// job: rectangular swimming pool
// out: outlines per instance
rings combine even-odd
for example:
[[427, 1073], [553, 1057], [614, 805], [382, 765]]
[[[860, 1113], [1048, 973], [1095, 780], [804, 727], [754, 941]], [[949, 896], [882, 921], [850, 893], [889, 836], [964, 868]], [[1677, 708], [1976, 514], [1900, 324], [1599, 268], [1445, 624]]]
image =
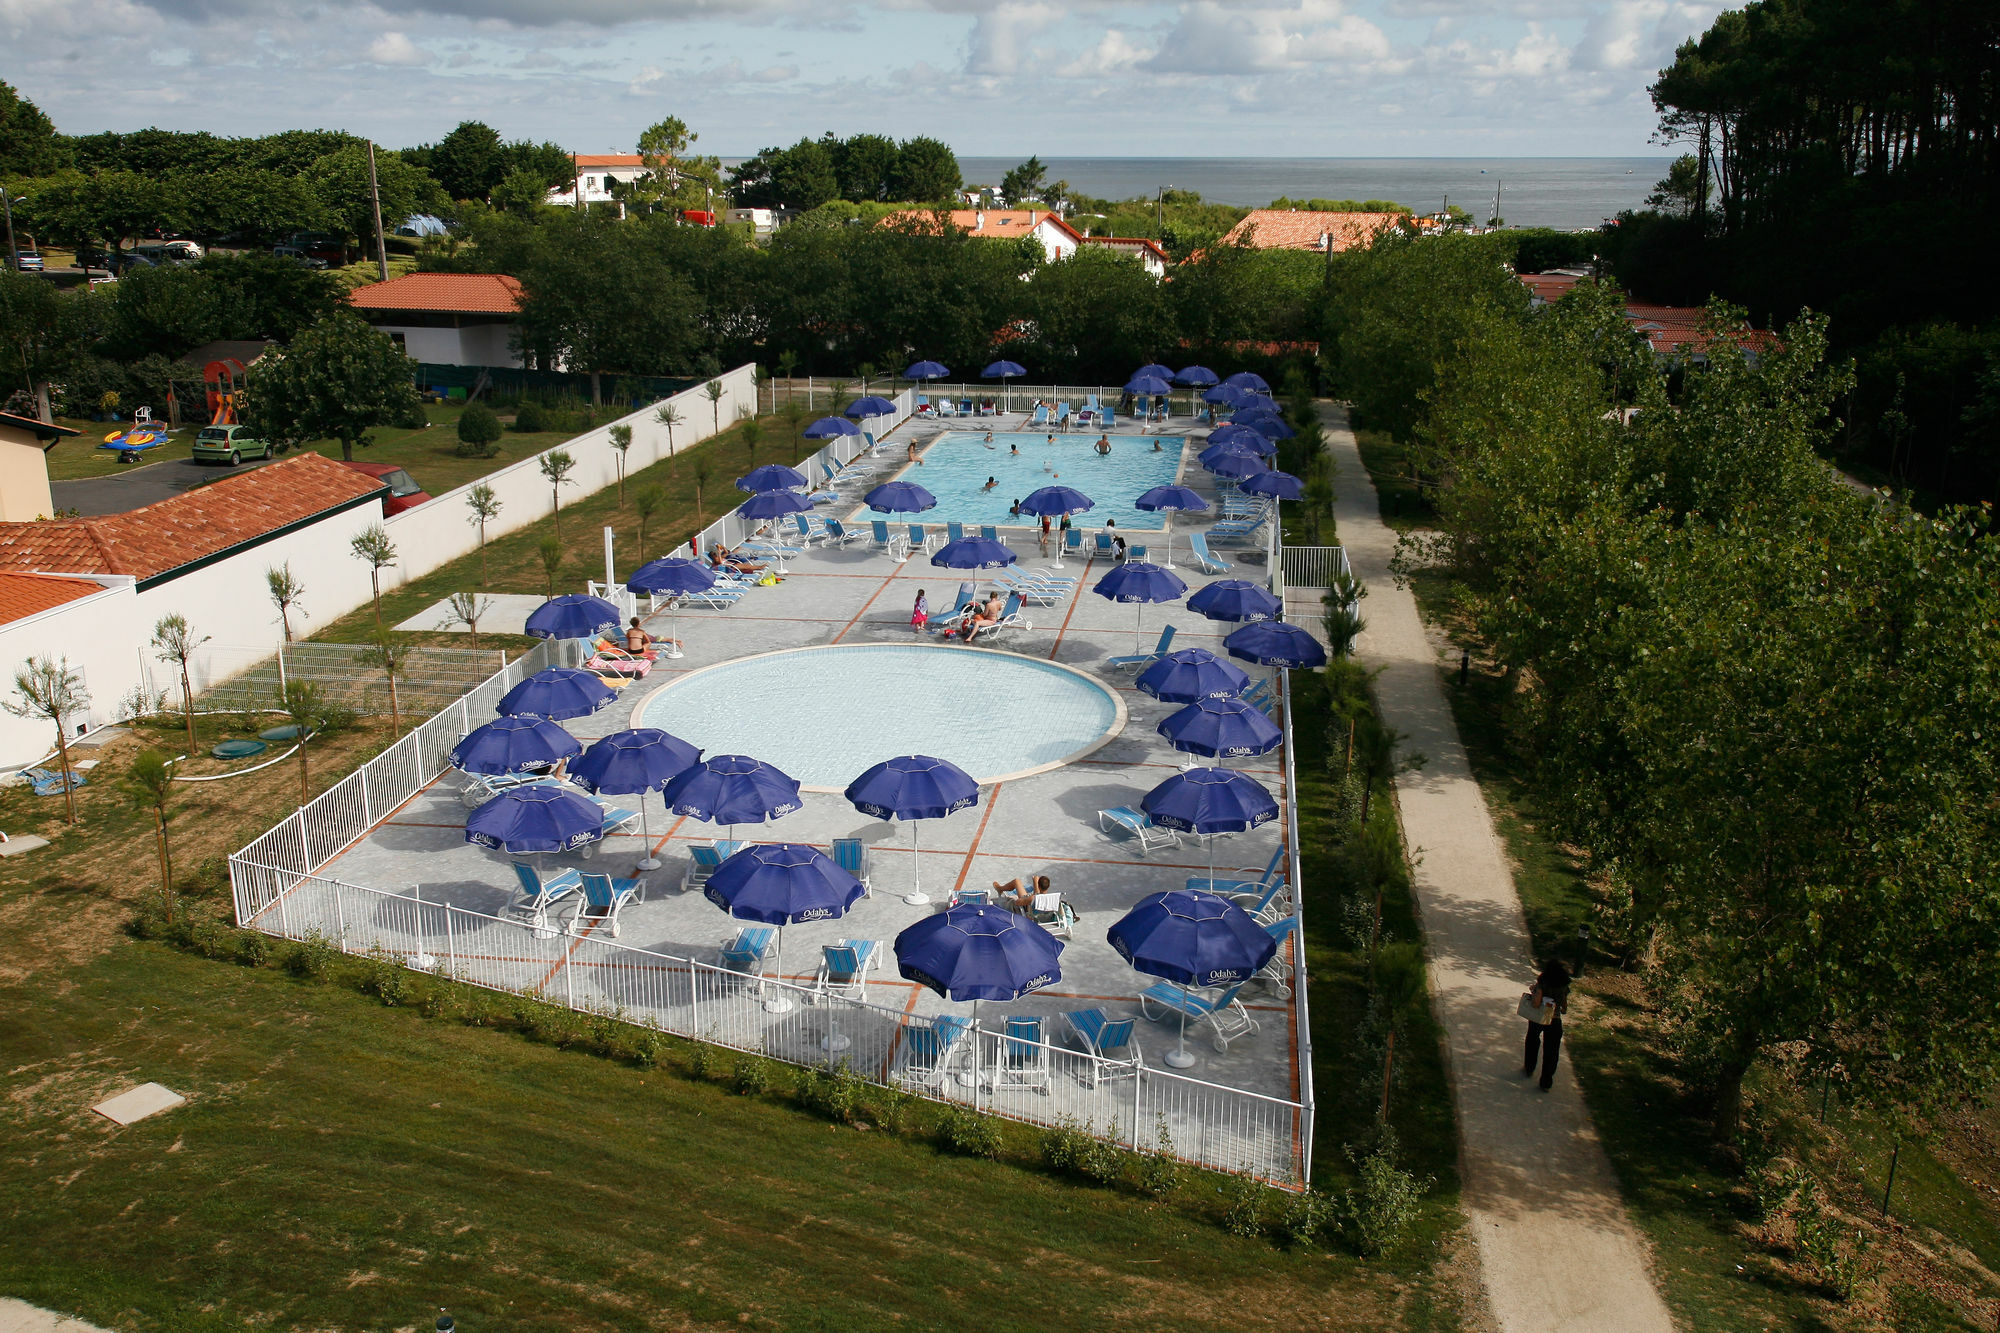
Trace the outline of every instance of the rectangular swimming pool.
[[1011, 516], [1010, 505], [1037, 489], [1054, 483], [1073, 487], [1095, 501], [1095, 508], [1075, 521], [1087, 529], [1112, 516], [1122, 530], [1163, 531], [1163, 515], [1133, 509], [1133, 501], [1147, 490], [1176, 481], [1185, 451], [1185, 436], [1110, 435], [1111, 453], [1102, 456], [1093, 451], [1097, 435], [1081, 432], [1055, 436], [1051, 446], [1046, 434], [995, 433], [989, 446], [983, 433], [951, 432], [939, 436], [920, 453], [921, 463], [908, 465], [896, 478], [920, 485], [937, 497], [937, 507], [922, 514], [885, 516], [861, 507], [852, 517], [860, 522], [888, 517], [896, 521], [959, 522], [969, 525], [1037, 526], [1037, 519]]

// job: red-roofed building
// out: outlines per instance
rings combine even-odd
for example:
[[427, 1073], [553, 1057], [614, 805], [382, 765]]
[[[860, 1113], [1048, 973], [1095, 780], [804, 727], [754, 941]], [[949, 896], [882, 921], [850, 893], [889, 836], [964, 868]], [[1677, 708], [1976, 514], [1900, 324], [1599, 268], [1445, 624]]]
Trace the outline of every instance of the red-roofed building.
[[1220, 245], [1245, 244], [1258, 249], [1284, 249], [1322, 252], [1366, 248], [1378, 233], [1409, 220], [1406, 214], [1258, 209], [1250, 212], [1223, 236]]
[[1118, 237], [1086, 235], [1083, 239], [1083, 245], [1105, 248], [1137, 259], [1151, 276], [1164, 279], [1170, 260], [1163, 248], [1153, 239], [1140, 237]]
[[[1018, 209], [969, 209], [951, 210], [946, 215], [951, 225], [981, 239], [1015, 239], [1030, 237], [1040, 244], [1048, 261], [1052, 262], [1073, 255], [1084, 241], [1084, 237], [1054, 212], [1036, 207]], [[911, 210], [884, 218], [884, 224], [925, 224], [936, 215], [930, 211]]]
[[[1703, 328], [1708, 313], [1704, 307], [1676, 307], [1627, 302], [1625, 317], [1646, 338], [1655, 355], [1668, 362], [1701, 365], [1714, 339]], [[1519, 279], [1531, 292], [1535, 307], [1561, 300], [1578, 282], [1587, 280], [1579, 273], [1518, 274]], [[1775, 333], [1746, 325], [1735, 332], [1752, 357], [1777, 342]]]
[[1578, 275], [1563, 273], [1518, 274], [1520, 281], [1528, 288], [1535, 306], [1552, 303], [1560, 299], [1580, 280]]
[[106, 585], [92, 580], [37, 574], [0, 573], [0, 624], [11, 624], [77, 600], [104, 592]]
[[610, 188], [613, 183], [628, 184], [646, 174], [647, 170], [640, 155], [634, 154], [573, 154], [576, 176], [572, 181], [551, 189], [546, 196], [547, 204], [579, 206], [613, 201]]
[[517, 346], [518, 312], [524, 298], [520, 282], [509, 275], [414, 273], [356, 289], [348, 295], [349, 303], [373, 326], [393, 337], [415, 361], [468, 366], [520, 367], [523, 363]]

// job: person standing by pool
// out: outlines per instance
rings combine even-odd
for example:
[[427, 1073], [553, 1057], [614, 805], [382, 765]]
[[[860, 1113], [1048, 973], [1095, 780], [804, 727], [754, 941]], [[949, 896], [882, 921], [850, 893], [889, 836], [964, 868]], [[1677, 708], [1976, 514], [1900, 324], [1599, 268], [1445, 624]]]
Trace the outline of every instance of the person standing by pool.
[[924, 461], [919, 457], [918, 444], [913, 440], [908, 444], [907, 455], [908, 461], [921, 466]]
[[1046, 557], [1050, 539], [1052, 522], [1050, 517], [1045, 514], [1040, 517], [1039, 534], [1041, 553]]
[[1096, 453], [1100, 456], [1108, 456], [1111, 452], [1111, 445], [1107, 436], [1101, 435], [1099, 440], [1093, 446]]
[[927, 627], [929, 617], [925, 590], [919, 589], [916, 594], [910, 621], [913, 634], [921, 635]]

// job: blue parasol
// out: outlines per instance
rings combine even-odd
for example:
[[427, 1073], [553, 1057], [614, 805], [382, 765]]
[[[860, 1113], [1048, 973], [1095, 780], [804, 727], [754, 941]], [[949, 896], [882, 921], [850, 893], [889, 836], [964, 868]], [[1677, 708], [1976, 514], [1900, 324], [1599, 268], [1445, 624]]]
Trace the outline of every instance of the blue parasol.
[[979, 790], [976, 780], [949, 761], [925, 755], [905, 755], [877, 763], [855, 779], [842, 793], [856, 809], [875, 818], [912, 821], [914, 891], [904, 899], [908, 904], [922, 906], [930, 901], [921, 888], [921, 854], [916, 821], [944, 817], [977, 804]]
[[620, 623], [620, 612], [607, 600], [584, 594], [567, 594], [548, 599], [527, 618], [524, 631], [531, 636], [547, 639], [585, 639], [617, 630]]
[[873, 394], [856, 400], [845, 409], [844, 415], [853, 419], [880, 416], [893, 415], [896, 410], [895, 403], [885, 398]]
[[1257, 396], [1250, 391], [1225, 382], [1208, 389], [1201, 395], [1203, 400], [1212, 404], [1237, 408], [1255, 401]]
[[1321, 667], [1327, 660], [1326, 649], [1303, 628], [1280, 620], [1271, 620], [1246, 625], [1228, 635], [1223, 644], [1231, 656], [1263, 665], [1274, 665], [1287, 668]]
[[1002, 907], [965, 904], [922, 919], [899, 933], [894, 942], [900, 975], [955, 1001], [1012, 1001], [1061, 980], [1060, 956], [1065, 945], [1037, 923]]
[[842, 417], [823, 417], [808, 425], [802, 433], [805, 439], [827, 439], [862, 434], [861, 427]]
[[1302, 493], [1304, 483], [1300, 478], [1281, 471], [1269, 470], [1243, 480], [1239, 487], [1242, 491], [1279, 500], [1297, 500]]
[[1172, 377], [1176, 383], [1193, 388], [1204, 388], [1216, 385], [1219, 381], [1215, 373], [1204, 366], [1195, 365], [1184, 368]]
[[1162, 375], [1142, 372], [1134, 375], [1123, 387], [1125, 392], [1136, 395], [1159, 396], [1171, 393], [1172, 387], [1170, 379]]
[[809, 512], [813, 506], [805, 497], [792, 490], [766, 490], [753, 495], [740, 506], [737, 512], [745, 518], [754, 519], [773, 519], [796, 513]]
[[904, 372], [904, 378], [916, 381], [929, 381], [947, 378], [951, 373], [949, 369], [938, 362], [925, 360], [910, 365]]
[[1215, 581], [1205, 586], [1188, 599], [1188, 608], [1211, 620], [1247, 622], [1274, 620], [1283, 613], [1283, 603], [1276, 595], [1257, 585], [1244, 580], [1225, 579]]
[[1253, 430], [1271, 439], [1285, 439], [1294, 438], [1296, 433], [1280, 416], [1273, 414], [1259, 414], [1249, 418], [1246, 424]]
[[1267, 470], [1267, 465], [1260, 457], [1226, 448], [1219, 457], [1203, 463], [1206, 470], [1217, 476], [1241, 479]]
[[663, 789], [672, 778], [700, 762], [701, 750], [657, 728], [634, 728], [599, 737], [571, 766], [567, 776], [578, 786], [592, 793], [639, 796], [645, 852], [636, 869], [656, 870], [661, 866], [651, 843], [645, 794]]
[[[865, 886], [815, 847], [793, 843], [752, 844], [731, 855], [711, 874], [704, 891], [708, 900], [735, 918], [776, 925], [779, 929], [777, 955], [782, 960], [783, 930], [787, 924], [840, 918], [866, 891]], [[764, 1001], [766, 1012], [788, 1013], [795, 1004], [782, 990]]]
[[930, 562], [933, 566], [955, 569], [979, 569], [996, 568], [1015, 563], [1018, 557], [1003, 542], [974, 534], [946, 544], [933, 555]]
[[[1141, 973], [1196, 987], [1234, 986], [1255, 976], [1276, 954], [1277, 942], [1248, 912], [1214, 893], [1187, 889], [1150, 894], [1110, 928], [1106, 936], [1116, 951]], [[1179, 1048], [1164, 1057], [1168, 1065], [1185, 1069], [1196, 1063], [1185, 1047], [1185, 1013], [1183, 1009]]]
[[1234, 374], [1226, 378], [1222, 383], [1236, 387], [1247, 389], [1259, 394], [1267, 394], [1271, 391], [1268, 382], [1255, 373], [1246, 371]]
[[[1145, 492], [1134, 501], [1135, 509], [1150, 512], [1201, 512], [1210, 509], [1208, 502], [1188, 487], [1174, 484], [1155, 487]], [[1172, 527], [1170, 521], [1165, 528], [1168, 543], [1164, 566], [1170, 569], [1175, 568], [1171, 559]]]
[[711, 757], [675, 776], [663, 789], [663, 797], [671, 812], [729, 826], [771, 821], [801, 809], [799, 783], [773, 766], [744, 755], [720, 755]]
[[502, 717], [470, 731], [451, 751], [450, 762], [463, 772], [494, 776], [545, 771], [581, 753], [582, 745], [568, 731], [553, 722], [538, 717]]
[[565, 852], [601, 839], [603, 814], [598, 805], [580, 793], [551, 783], [509, 789], [472, 811], [465, 822], [465, 841], [515, 854]]
[[777, 490], [805, 489], [810, 484], [805, 476], [795, 469], [784, 465], [766, 464], [737, 479], [735, 485], [739, 490], [755, 493]]
[[1283, 731], [1260, 710], [1238, 698], [1198, 698], [1162, 721], [1156, 730], [1167, 739], [1175, 750], [1215, 758], [1246, 757], [1268, 753], [1283, 743]]
[[986, 367], [981, 374], [981, 379], [999, 379], [1003, 381], [1003, 410], [1011, 411], [1011, 385], [1006, 381], [1027, 375], [1025, 368], [1019, 364], [1008, 360], [997, 360]]
[[1210, 698], [1234, 698], [1250, 684], [1248, 674], [1204, 648], [1173, 651], [1152, 663], [1140, 672], [1135, 683], [1140, 690], [1162, 702], [1187, 703]]
[[531, 675], [503, 695], [496, 708], [501, 715], [561, 720], [591, 715], [611, 703], [618, 695], [593, 672], [575, 668], [551, 667]]
[[876, 512], [892, 513], [905, 512], [910, 513], [927, 511], [937, 504], [935, 497], [922, 486], [910, 482], [892, 481], [878, 486], [869, 491], [864, 498], [864, 503]]
[[1135, 654], [1143, 642], [1143, 612], [1145, 604], [1176, 601], [1185, 595], [1188, 589], [1187, 584], [1169, 569], [1143, 561], [1129, 561], [1113, 568], [1092, 591], [1114, 602], [1137, 604], [1138, 608], [1138, 638], [1135, 642]]
[[1276, 452], [1276, 446], [1267, 438], [1247, 425], [1226, 423], [1212, 430], [1206, 441], [1207, 448], [1231, 447], [1268, 457]]

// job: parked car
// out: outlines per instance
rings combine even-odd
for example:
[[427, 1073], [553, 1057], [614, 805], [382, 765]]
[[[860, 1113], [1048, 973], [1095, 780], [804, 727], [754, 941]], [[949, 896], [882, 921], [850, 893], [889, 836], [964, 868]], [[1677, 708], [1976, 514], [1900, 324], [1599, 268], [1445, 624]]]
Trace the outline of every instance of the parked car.
[[211, 425], [198, 431], [191, 455], [198, 462], [218, 462], [233, 466], [240, 464], [244, 458], [269, 458], [285, 452], [283, 448], [274, 448], [266, 442], [255, 438], [248, 427], [240, 425]]
[[329, 266], [325, 260], [309, 255], [297, 247], [288, 245], [273, 246], [272, 253], [276, 257], [292, 259], [310, 269], [323, 270]]
[[17, 270], [24, 272], [44, 272], [44, 260], [39, 252], [22, 250], [17, 250], [15, 256]]
[[389, 487], [389, 493], [384, 499], [384, 516], [392, 516], [425, 503], [432, 498], [414, 480], [407, 471], [398, 466], [350, 461], [343, 465], [379, 479]]

